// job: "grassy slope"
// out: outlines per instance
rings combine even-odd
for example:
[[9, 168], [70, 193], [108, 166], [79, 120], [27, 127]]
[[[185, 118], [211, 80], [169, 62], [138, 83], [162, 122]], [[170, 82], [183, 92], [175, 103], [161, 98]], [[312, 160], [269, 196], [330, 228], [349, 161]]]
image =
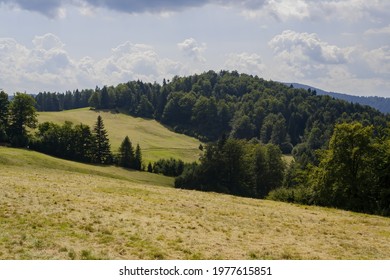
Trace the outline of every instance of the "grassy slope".
[[390, 259], [390, 219], [386, 218], [317, 207], [306, 207], [276, 202], [235, 197], [219, 194], [171, 189], [172, 180], [161, 176], [123, 170], [118, 168], [92, 166], [60, 160], [33, 152], [0, 147], [0, 259], [95, 259], [249, 259], [253, 258], [272, 259]]
[[161, 158], [168, 158], [170, 157], [179, 158], [186, 162], [190, 162], [198, 160], [199, 156], [199, 148], [200, 142], [194, 138], [172, 132], [154, 120], [148, 120], [140, 118], [136, 118], [123, 114], [116, 114], [102, 111], [98, 112], [93, 111], [87, 108], [58, 112], [40, 112], [38, 116], [39, 122], [51, 121], [57, 123], [62, 123], [66, 120], [71, 121], [75, 124], [82, 123], [89, 125], [93, 127], [99, 113], [102, 117], [109, 136], [113, 151], [117, 151], [118, 148], [126, 135], [128, 135], [134, 145], [139, 143], [143, 152], [143, 157], [146, 164], [150, 161], [155, 161]]

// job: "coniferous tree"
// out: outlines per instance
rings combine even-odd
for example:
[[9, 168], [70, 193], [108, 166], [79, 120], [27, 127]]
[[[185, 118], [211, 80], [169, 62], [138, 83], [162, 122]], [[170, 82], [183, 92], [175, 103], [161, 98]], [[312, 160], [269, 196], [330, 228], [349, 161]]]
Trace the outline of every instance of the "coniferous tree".
[[149, 162], [147, 169], [148, 172], [151, 173], [153, 172], [153, 168], [151, 163]]
[[135, 152], [135, 158], [134, 165], [134, 169], [138, 170], [142, 170], [142, 156], [141, 149], [139, 145], [140, 144], [137, 144]]
[[128, 136], [126, 136], [122, 142], [120, 147], [119, 150], [118, 161], [118, 165], [127, 168], [134, 168], [135, 164], [135, 157], [134, 150], [132, 146], [132, 144]]
[[7, 141], [7, 134], [6, 132], [8, 124], [8, 105], [9, 107], [8, 95], [3, 91], [1, 91], [0, 94], [0, 142]]
[[107, 132], [104, 127], [104, 124], [101, 116], [99, 115], [93, 131], [94, 133], [94, 162], [103, 164], [107, 164], [111, 162], [112, 161], [112, 157], [110, 149], [110, 145], [108, 137]]
[[88, 101], [90, 107], [94, 108], [95, 109], [100, 109], [100, 105], [99, 96], [97, 92], [95, 91], [90, 97]]
[[100, 104], [102, 109], [108, 109], [110, 105], [109, 93], [108, 92], [107, 86], [104, 86], [102, 90], [101, 89], [100, 100]]

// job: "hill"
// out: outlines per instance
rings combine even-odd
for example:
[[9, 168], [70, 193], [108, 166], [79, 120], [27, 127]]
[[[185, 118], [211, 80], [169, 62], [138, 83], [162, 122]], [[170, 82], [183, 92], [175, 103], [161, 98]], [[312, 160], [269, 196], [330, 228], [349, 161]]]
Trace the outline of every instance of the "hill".
[[318, 95], [328, 95], [337, 99], [345, 100], [346, 101], [363, 105], [367, 105], [372, 107], [378, 110], [383, 113], [390, 113], [390, 98], [387, 98], [375, 96], [355, 96], [347, 94], [332, 92], [325, 91], [317, 88], [302, 84], [296, 83], [283, 83], [286, 85], [293, 85], [294, 89], [295, 88], [308, 90], [309, 88], [316, 91]]
[[142, 148], [144, 163], [153, 162], [161, 158], [174, 158], [181, 159], [186, 162], [190, 162], [198, 160], [199, 156], [199, 146], [201, 142], [191, 137], [173, 132], [168, 129], [154, 120], [150, 120], [141, 118], [137, 118], [127, 115], [119, 113], [113, 113], [109, 111], [93, 111], [87, 108], [69, 110], [58, 112], [39, 112], [38, 119], [40, 123], [48, 121], [56, 123], [62, 123], [69, 120], [75, 124], [83, 123], [93, 127], [99, 114], [102, 116], [110, 140], [112, 151], [116, 151], [127, 134], [135, 146], [138, 142]]
[[235, 197], [226, 195], [171, 189], [172, 179], [153, 174], [127, 171], [119, 168], [94, 166], [66, 161], [40, 154], [32, 151], [0, 147], [0, 193], [0, 259], [390, 259], [390, 239], [389, 218], [360, 214], [332, 209], [295, 205], [277, 202]]

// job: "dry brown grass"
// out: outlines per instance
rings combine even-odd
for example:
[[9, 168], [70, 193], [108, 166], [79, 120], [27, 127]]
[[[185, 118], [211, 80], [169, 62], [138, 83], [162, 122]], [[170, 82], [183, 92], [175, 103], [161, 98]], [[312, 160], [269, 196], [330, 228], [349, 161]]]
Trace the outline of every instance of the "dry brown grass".
[[[269, 201], [242, 198], [218, 194], [174, 189], [170, 187], [171, 181], [162, 182], [157, 187], [155, 181], [166, 177], [150, 178], [148, 173], [132, 173], [127, 177], [118, 170], [116, 176], [108, 176], [104, 168], [63, 161], [27, 151], [0, 148], [0, 259], [390, 259], [390, 219], [386, 218], [317, 207], [307, 207]], [[139, 177], [132, 180], [133, 175]]]

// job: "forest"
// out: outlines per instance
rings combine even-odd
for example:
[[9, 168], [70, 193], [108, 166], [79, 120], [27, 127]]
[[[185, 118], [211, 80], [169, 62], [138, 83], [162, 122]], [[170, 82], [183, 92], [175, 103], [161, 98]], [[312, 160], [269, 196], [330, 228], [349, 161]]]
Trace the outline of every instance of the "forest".
[[[98, 110], [111, 110], [139, 117], [155, 119], [177, 132], [196, 137], [206, 143], [203, 155], [197, 163], [183, 165], [176, 163], [180, 167], [166, 172], [176, 177], [175, 187], [221, 192], [236, 195], [260, 198], [269, 198], [291, 202], [329, 206], [361, 212], [390, 216], [390, 146], [389, 125], [390, 117], [370, 107], [318, 95], [314, 91], [301, 89], [234, 71], [209, 72], [183, 77], [176, 76], [170, 81], [164, 80], [162, 84], [134, 81], [101, 88], [78, 90], [59, 93], [42, 92], [30, 98], [29, 104], [39, 111], [58, 111], [86, 107]], [[41, 124], [36, 135], [28, 137], [23, 127], [32, 123], [24, 119], [22, 128], [14, 116], [14, 110], [19, 94], [8, 104], [5, 100], [0, 103], [1, 116], [0, 123], [0, 142], [8, 142], [17, 146], [24, 146], [29, 143], [38, 150], [45, 152], [46, 147], [40, 146], [47, 132], [53, 129], [54, 124]], [[168, 170], [173, 161], [166, 159], [155, 166], [157, 170]], [[281, 154], [292, 154], [295, 160], [287, 166], [281, 159]], [[85, 127], [67, 125], [77, 133], [89, 133]], [[153, 173], [153, 166], [149, 165], [147, 169]]]

